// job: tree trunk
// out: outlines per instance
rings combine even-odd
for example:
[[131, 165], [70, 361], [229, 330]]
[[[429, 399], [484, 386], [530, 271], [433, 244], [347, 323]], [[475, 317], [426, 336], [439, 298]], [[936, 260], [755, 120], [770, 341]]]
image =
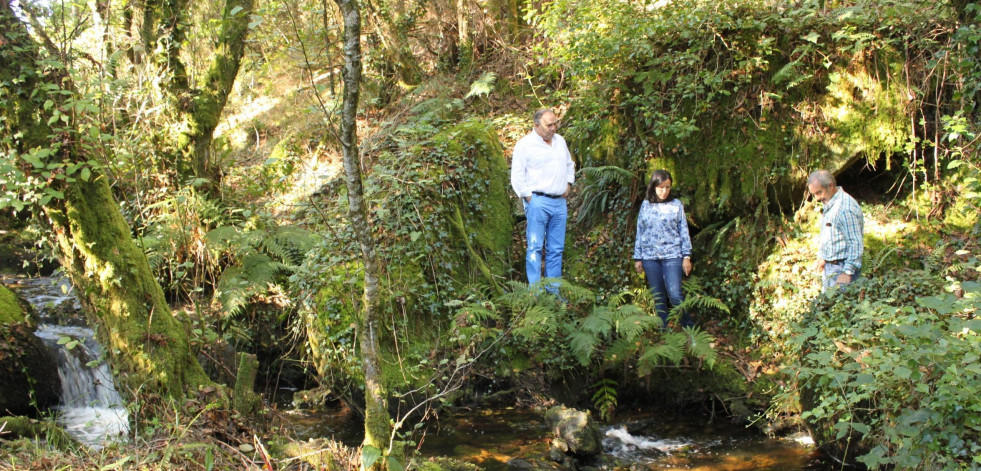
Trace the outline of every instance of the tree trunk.
[[[394, 13], [377, 7], [370, 1], [364, 2], [370, 14], [371, 23], [376, 33], [372, 36], [377, 39], [377, 46], [383, 58], [379, 66], [379, 72], [384, 78], [386, 87], [398, 87], [403, 90], [409, 87], [419, 84], [422, 76], [421, 68], [409, 45], [408, 31], [413, 25], [401, 23], [405, 15], [399, 15], [397, 8]], [[382, 95], [387, 96], [386, 102], [397, 97], [384, 89]], [[397, 2], [396, 7], [404, 10], [404, 6]]]
[[[344, 51], [345, 57], [342, 119], [340, 126], [340, 139], [343, 149], [343, 158], [348, 192], [350, 220], [361, 247], [365, 269], [365, 278], [363, 300], [363, 313], [358, 331], [365, 381], [365, 437], [363, 445], [385, 451], [384, 455], [390, 455], [389, 444], [392, 426], [387, 407], [387, 393], [382, 382], [378, 322], [379, 307], [378, 296], [381, 266], [377, 255], [364, 199], [356, 120], [359, 101], [359, 88], [361, 79], [360, 14], [357, 0], [335, 0], [342, 14], [344, 22]], [[386, 469], [387, 460], [381, 458], [371, 468], [376, 469]]]
[[192, 176], [217, 181], [219, 173], [211, 154], [213, 136], [237, 76], [244, 52], [255, 0], [227, 0], [223, 10], [221, 28], [215, 51], [215, 55], [201, 88], [195, 89], [191, 87], [185, 67], [180, 59], [181, 43], [185, 40], [184, 25], [189, 0], [147, 0], [142, 33], [145, 49], [153, 50], [156, 42], [163, 39], [166, 47], [157, 62], [167, 67], [169, 80], [168, 91], [174, 101], [185, 131], [176, 139], [174, 161], [178, 174], [185, 177]]
[[[70, 78], [63, 76], [41, 76], [46, 69], [38, 46], [11, 10], [9, 0], [0, 3], [0, 88], [5, 98], [0, 104], [0, 142], [0, 156], [16, 159], [11, 164], [22, 170], [26, 181], [48, 182], [24, 189], [25, 193], [44, 192], [54, 197], [39, 202], [51, 225], [56, 255], [97, 323], [99, 335], [123, 376], [119, 379], [132, 390], [146, 388], [171, 397], [181, 397], [185, 388], [211, 384], [190, 348], [185, 327], [173, 317], [159, 285], [153, 276], [144, 253], [136, 244], [112, 194], [106, 177], [96, 168], [89, 166], [81, 143], [86, 137], [74, 127], [74, 120], [62, 121], [54, 111], [65, 108], [66, 90], [71, 90]], [[72, 166], [84, 166], [85, 176], [77, 172], [74, 180], [64, 176]], [[51, 150], [51, 155], [42, 158], [36, 152], [31, 159], [37, 163], [27, 164], [31, 150]], [[76, 98], [69, 91], [67, 98]]]
[[468, 67], [473, 64], [473, 43], [470, 31], [470, 25], [469, 21], [472, 14], [468, 0], [456, 0], [457, 32], [458, 30], [457, 44], [458, 42], [459, 56], [458, 65]]
[[218, 45], [211, 65], [202, 88], [195, 94], [190, 111], [184, 116], [188, 125], [186, 136], [189, 142], [184, 151], [190, 153], [193, 169], [193, 176], [212, 179], [220, 176], [211, 155], [211, 148], [214, 134], [239, 70], [249, 30], [250, 17], [254, 7], [254, 0], [228, 0], [225, 5]]

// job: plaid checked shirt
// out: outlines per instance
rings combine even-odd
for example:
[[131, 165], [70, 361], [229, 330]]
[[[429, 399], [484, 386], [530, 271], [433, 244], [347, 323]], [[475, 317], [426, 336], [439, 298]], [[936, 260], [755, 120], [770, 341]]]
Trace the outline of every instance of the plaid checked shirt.
[[839, 187], [837, 193], [823, 206], [822, 213], [818, 257], [826, 261], [843, 261], [844, 270], [856, 272], [861, 268], [864, 245], [863, 237], [864, 223], [862, 211], [856, 200]]

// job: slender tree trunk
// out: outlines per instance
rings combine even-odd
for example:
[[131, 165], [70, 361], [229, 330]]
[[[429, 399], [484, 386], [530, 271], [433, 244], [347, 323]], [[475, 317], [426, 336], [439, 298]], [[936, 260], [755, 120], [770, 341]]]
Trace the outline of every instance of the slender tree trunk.
[[[359, 102], [359, 89], [361, 78], [360, 12], [357, 0], [335, 0], [342, 14], [344, 22], [344, 52], [345, 58], [342, 118], [340, 128], [340, 138], [343, 149], [343, 157], [348, 193], [350, 220], [361, 247], [365, 269], [363, 312], [359, 328], [359, 338], [365, 381], [365, 433], [364, 446], [384, 450], [388, 449], [392, 426], [387, 407], [387, 393], [382, 382], [378, 322], [379, 297], [378, 293], [381, 268], [367, 215], [361, 172], [360, 153], [357, 138], [357, 113]], [[374, 464], [373, 469], [385, 469], [387, 460], [382, 459]]]
[[[79, 144], [84, 138], [70, 118], [64, 125], [53, 113], [63, 108], [66, 97], [60, 90], [72, 88], [70, 78], [57, 71], [45, 77], [41, 52], [25, 27], [13, 14], [8, 0], [0, 3], [0, 82], [0, 156], [17, 159], [9, 163], [23, 170], [25, 177], [48, 183], [35, 190], [56, 196], [41, 205], [51, 224], [56, 255], [97, 323], [99, 335], [118, 368], [123, 372], [122, 381], [132, 389], [147, 388], [172, 397], [181, 397], [185, 388], [211, 383], [190, 348], [185, 326], [173, 317], [143, 252], [136, 244], [115, 200], [105, 176], [85, 163], [89, 160]], [[63, 173], [73, 165], [83, 165], [88, 174], [68, 179]], [[42, 158], [36, 152], [30, 165], [24, 157], [34, 149], [51, 150], [52, 154]]]
[[473, 41], [471, 35], [469, 22], [471, 17], [470, 4], [468, 0], [456, 0], [456, 10], [458, 35], [457, 40], [459, 52], [458, 65], [469, 66], [473, 63]]

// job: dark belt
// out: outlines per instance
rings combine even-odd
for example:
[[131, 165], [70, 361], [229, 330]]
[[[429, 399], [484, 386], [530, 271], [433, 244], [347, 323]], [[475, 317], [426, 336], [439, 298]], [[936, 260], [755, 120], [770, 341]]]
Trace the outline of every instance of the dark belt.
[[842, 260], [827, 260], [826, 263], [828, 263], [838, 265], [843, 264], [845, 261], [845, 259], [840, 259]]
[[562, 195], [555, 195], [537, 191], [534, 191], [533, 194], [534, 195], [542, 196], [554, 199], [561, 199], [565, 197]]

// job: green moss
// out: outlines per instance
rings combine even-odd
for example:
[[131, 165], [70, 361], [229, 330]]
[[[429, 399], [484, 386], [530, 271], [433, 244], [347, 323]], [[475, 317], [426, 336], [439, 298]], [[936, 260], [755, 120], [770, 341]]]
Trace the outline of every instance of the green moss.
[[[866, 58], [859, 55], [847, 69], [837, 70], [831, 74], [827, 92], [819, 106], [821, 116], [828, 127], [827, 131], [815, 135], [803, 129], [809, 125], [804, 123], [797, 129], [806, 142], [816, 143], [829, 151], [831, 160], [837, 164], [829, 167], [836, 169], [844, 167], [863, 155], [873, 166], [880, 156], [886, 156], [887, 169], [891, 167], [889, 156], [902, 150], [910, 141], [910, 119], [906, 111], [910, 101], [903, 77], [904, 60], [891, 50], [882, 50], [876, 57]], [[873, 64], [881, 64], [881, 70], [875, 70]]]
[[471, 161], [475, 186], [464, 190], [458, 206], [468, 230], [474, 233], [475, 246], [480, 248], [496, 275], [500, 275], [507, 264], [499, 255], [506, 253], [511, 241], [513, 226], [509, 193], [509, 171], [503, 148], [493, 128], [483, 121], [469, 120], [455, 126], [435, 137], [434, 141], [452, 156], [459, 156], [464, 162]]
[[131, 231], [120, 213], [105, 177], [98, 177], [86, 182], [78, 182], [67, 190], [63, 208], [49, 207], [45, 210], [55, 226], [62, 265], [85, 298], [103, 329], [99, 330], [101, 337], [121, 369], [132, 375], [124, 377], [134, 390], [144, 387], [151, 387], [170, 395], [181, 397], [185, 385], [193, 388], [211, 383], [190, 350], [186, 330], [172, 315], [159, 285], [153, 276], [145, 255], [132, 239]]
[[25, 321], [25, 316], [17, 297], [13, 292], [4, 286], [0, 285], [0, 325], [7, 324], [20, 323]]

